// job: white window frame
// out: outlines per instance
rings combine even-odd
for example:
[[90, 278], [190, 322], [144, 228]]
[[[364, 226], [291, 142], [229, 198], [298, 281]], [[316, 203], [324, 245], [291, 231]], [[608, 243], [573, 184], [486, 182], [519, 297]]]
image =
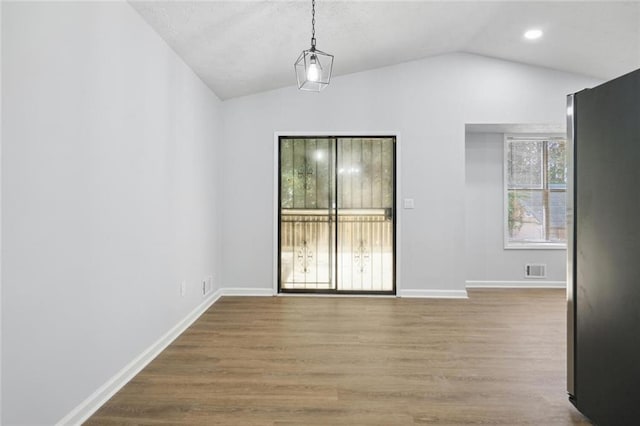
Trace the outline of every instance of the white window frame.
[[510, 241], [509, 234], [508, 217], [509, 213], [508, 188], [508, 143], [513, 140], [530, 141], [539, 141], [562, 140], [567, 141], [566, 135], [554, 133], [546, 134], [511, 134], [505, 133], [503, 147], [503, 225], [504, 249], [525, 249], [529, 250], [534, 249], [566, 250], [567, 246], [566, 242], [562, 243], [550, 242], [537, 242], [533, 241], [519, 242]]

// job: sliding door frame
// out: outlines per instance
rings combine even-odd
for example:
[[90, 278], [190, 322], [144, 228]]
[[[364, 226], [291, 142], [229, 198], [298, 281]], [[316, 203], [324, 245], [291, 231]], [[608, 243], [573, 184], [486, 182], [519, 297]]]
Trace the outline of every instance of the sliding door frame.
[[[274, 132], [273, 159], [273, 210], [274, 216], [273, 225], [273, 291], [275, 295], [317, 295], [321, 296], [350, 295], [364, 296], [375, 295], [398, 296], [400, 292], [400, 269], [401, 255], [400, 244], [402, 216], [400, 206], [401, 182], [399, 169], [401, 164], [400, 137], [400, 132], [396, 131], [318, 132]], [[394, 138], [394, 173], [393, 177], [394, 185], [393, 190], [394, 218], [393, 237], [394, 241], [393, 266], [393, 279], [394, 283], [392, 291], [362, 291], [338, 290], [338, 283], [336, 283], [336, 289], [330, 290], [287, 289], [281, 292], [280, 285], [280, 215], [281, 211], [280, 174], [280, 138], [321, 138], [325, 139], [358, 138], [365, 138], [367, 137], [385, 137]]]

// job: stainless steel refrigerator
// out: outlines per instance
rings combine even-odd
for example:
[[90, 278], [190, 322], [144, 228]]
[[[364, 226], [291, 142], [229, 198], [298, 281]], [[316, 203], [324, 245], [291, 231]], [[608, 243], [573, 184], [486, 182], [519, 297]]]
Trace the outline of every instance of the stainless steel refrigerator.
[[568, 218], [568, 389], [570, 401], [594, 423], [600, 426], [619, 425], [640, 425], [640, 69], [606, 83], [568, 96], [569, 179]]

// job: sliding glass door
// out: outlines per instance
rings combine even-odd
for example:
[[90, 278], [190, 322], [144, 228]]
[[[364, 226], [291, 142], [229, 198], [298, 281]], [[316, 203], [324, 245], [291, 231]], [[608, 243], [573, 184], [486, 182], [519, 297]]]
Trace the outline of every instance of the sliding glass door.
[[395, 294], [395, 137], [281, 137], [279, 141], [279, 292], [364, 293]]
[[300, 290], [335, 290], [335, 283], [333, 279], [335, 262], [333, 251], [335, 244], [334, 219], [335, 215], [333, 198], [335, 183], [334, 163], [335, 153], [335, 144], [333, 139], [300, 139], [280, 138], [280, 263], [279, 272], [281, 289]]

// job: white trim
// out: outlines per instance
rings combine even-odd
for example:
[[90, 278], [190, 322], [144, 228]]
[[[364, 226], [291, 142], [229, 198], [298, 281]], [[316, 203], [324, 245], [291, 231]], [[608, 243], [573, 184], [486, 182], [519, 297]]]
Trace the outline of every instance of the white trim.
[[528, 288], [566, 288], [566, 281], [492, 281], [483, 281], [469, 280], [465, 282], [467, 288], [512, 288], [516, 289], [519, 288], [523, 289]]
[[467, 290], [448, 290], [414, 289], [406, 289], [398, 292], [398, 296], [405, 298], [447, 298], [464, 299], [468, 298]]
[[562, 243], [546, 243], [542, 242], [538, 243], [532, 242], [524, 242], [522, 243], [509, 243], [510, 245], [504, 247], [505, 250], [563, 250], [567, 251], [567, 245]]
[[275, 141], [277, 146], [278, 137], [282, 136], [307, 137], [317, 136], [328, 137], [362, 137], [363, 135], [367, 136], [378, 137], [378, 136], [382, 137], [386, 136], [399, 135], [400, 131], [379, 131], [364, 130], [360, 131], [278, 131], [274, 132]]
[[[508, 168], [508, 145], [510, 141], [525, 141], [537, 140], [544, 141], [561, 139], [566, 141], [566, 134], [558, 133], [504, 133], [503, 136], [503, 222], [503, 248], [506, 250], [532, 250], [566, 250], [567, 243], [554, 243], [546, 241], [516, 241], [512, 242], [509, 240], [508, 217], [508, 184], [507, 180]], [[544, 177], [540, 177], [542, 182], [544, 181]]]
[[397, 295], [377, 294], [357, 294], [349, 293], [345, 294], [335, 293], [279, 293], [275, 295], [278, 297], [312, 297], [327, 298], [327, 297], [342, 298], [397, 298]]
[[[391, 298], [396, 296], [350, 295], [342, 295], [304, 294], [297, 295], [291, 294], [276, 294], [271, 288], [233, 288], [228, 287], [219, 289], [212, 294], [166, 333], [101, 386], [82, 402], [56, 423], [56, 426], [80, 425], [87, 420], [103, 405], [139, 373], [177, 338], [183, 333], [206, 311], [223, 296], [279, 296], [290, 297], [294, 296], [303, 297], [360, 297]], [[464, 299], [468, 298], [466, 290], [424, 290], [409, 289], [398, 292], [398, 297], [413, 298], [449, 298]]]
[[55, 424], [60, 426], [65, 425], [80, 425], [85, 421], [93, 414], [116, 393], [122, 388], [189, 327], [211, 306], [222, 296], [223, 292], [221, 289], [213, 293], [185, 317], [149, 347], [129, 363], [70, 412]]
[[[1, 192], [2, 184], [2, 178], [1, 180], [2, 172], [2, 127], [2, 102], [0, 101], [0, 330], [2, 329], [2, 253], [2, 190]], [[2, 392], [2, 333], [0, 332], [0, 426], [2, 423], [3, 401]], [[2, 32], [0, 29], [0, 100], [2, 99], [2, 38], [1, 34]], [[2, 21], [2, 1], [0, 1], [0, 26]]]
[[222, 295], [225, 296], [273, 296], [277, 293], [273, 289], [269, 288], [244, 288], [224, 287], [222, 290]]
[[400, 294], [401, 290], [401, 235], [402, 209], [400, 204], [402, 199], [401, 182], [401, 133], [398, 131], [330, 131], [276, 131], [274, 133], [273, 156], [273, 230], [273, 257], [272, 261], [273, 275], [273, 294], [278, 294], [278, 254], [279, 250], [278, 243], [278, 202], [279, 196], [278, 191], [279, 157], [278, 159], [279, 147], [279, 138], [282, 136], [298, 136], [302, 137], [323, 136], [348, 137], [369, 136], [391, 136], [395, 137], [395, 163], [394, 167], [395, 177], [395, 193], [396, 199], [395, 212], [396, 216], [395, 233], [395, 240], [396, 244], [395, 251], [395, 278], [396, 296]]
[[402, 282], [401, 277], [402, 273], [401, 260], [401, 248], [402, 246], [401, 235], [403, 212], [403, 207], [401, 204], [401, 200], [405, 197], [402, 191], [401, 172], [402, 163], [401, 150], [401, 135], [399, 131], [394, 133], [396, 138], [394, 171], [395, 173], [395, 193], [396, 201], [395, 212], [396, 216], [395, 239], [395, 277], [396, 297], [402, 292]]
[[278, 228], [279, 208], [278, 201], [280, 196], [279, 192], [279, 137], [282, 136], [293, 135], [293, 132], [274, 132], [273, 159], [273, 196], [272, 200], [273, 206], [273, 234], [272, 238], [273, 244], [272, 267], [273, 277], [272, 286], [273, 290], [273, 294], [278, 294], [278, 255], [279, 251], [278, 238]]

